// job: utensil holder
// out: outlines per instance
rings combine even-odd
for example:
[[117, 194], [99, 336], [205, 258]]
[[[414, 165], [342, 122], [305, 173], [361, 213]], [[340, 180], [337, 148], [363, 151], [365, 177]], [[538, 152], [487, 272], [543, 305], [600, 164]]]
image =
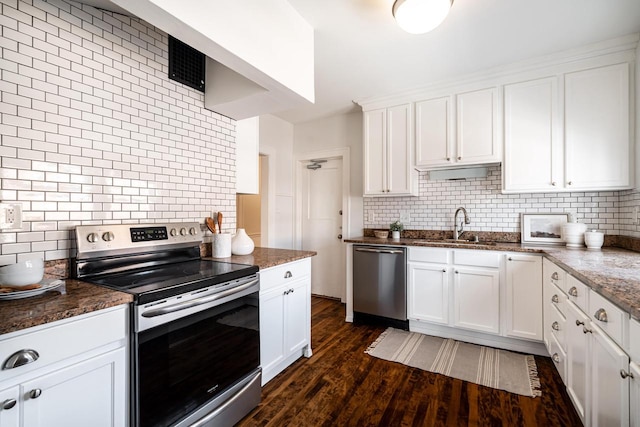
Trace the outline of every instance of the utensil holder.
[[215, 258], [227, 258], [231, 256], [231, 234], [225, 233], [221, 233], [217, 234], [212, 234], [212, 256]]

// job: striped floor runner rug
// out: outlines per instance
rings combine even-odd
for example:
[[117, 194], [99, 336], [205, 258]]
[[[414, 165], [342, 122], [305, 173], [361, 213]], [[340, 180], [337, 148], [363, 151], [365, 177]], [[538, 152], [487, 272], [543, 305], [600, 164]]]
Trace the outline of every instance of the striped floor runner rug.
[[458, 341], [395, 329], [388, 327], [364, 353], [382, 359], [396, 362], [424, 370], [441, 374], [482, 385], [526, 396], [534, 397], [542, 395], [534, 356], [521, 354]]

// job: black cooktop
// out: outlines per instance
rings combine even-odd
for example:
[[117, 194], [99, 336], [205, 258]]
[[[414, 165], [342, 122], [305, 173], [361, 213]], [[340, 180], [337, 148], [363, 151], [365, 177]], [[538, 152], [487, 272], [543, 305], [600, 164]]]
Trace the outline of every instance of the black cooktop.
[[113, 273], [100, 277], [82, 278], [86, 281], [120, 291], [132, 294], [136, 304], [143, 304], [208, 287], [218, 285], [233, 280], [256, 274], [259, 270], [257, 266], [205, 260], [188, 261], [128, 271], [121, 273]]

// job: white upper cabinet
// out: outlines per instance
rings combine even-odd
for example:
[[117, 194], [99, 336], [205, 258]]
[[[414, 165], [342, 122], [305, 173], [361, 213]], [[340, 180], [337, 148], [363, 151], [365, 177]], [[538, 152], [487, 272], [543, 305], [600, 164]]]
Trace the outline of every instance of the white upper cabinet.
[[[630, 64], [626, 62], [567, 73], [554, 77], [505, 85], [504, 89], [505, 107], [504, 117], [505, 123], [503, 177], [503, 192], [536, 192], [602, 190], [624, 189], [633, 187], [633, 149], [631, 135]], [[565, 90], [558, 90], [559, 81]]]
[[259, 168], [258, 164], [259, 160], [259, 117], [253, 117], [248, 119], [240, 120], [236, 121], [236, 192], [246, 194], [259, 194]]
[[[501, 159], [499, 139], [497, 131], [498, 105], [497, 88], [490, 88], [460, 93], [455, 95], [423, 100], [416, 102], [416, 166], [421, 169], [432, 169], [494, 163], [499, 163]], [[455, 99], [455, 110], [452, 106]]]
[[456, 110], [457, 138], [455, 160], [457, 164], [464, 165], [489, 163], [501, 161], [500, 146], [497, 135], [497, 90], [492, 88], [457, 94], [456, 99]]
[[566, 171], [565, 184], [567, 189], [575, 190], [631, 188], [630, 163], [631, 151], [630, 128], [630, 96], [629, 63], [622, 63], [566, 74], [565, 78], [565, 95], [564, 99]]
[[554, 124], [558, 116], [558, 99], [557, 78], [553, 77], [506, 85], [504, 91], [505, 135], [503, 173], [505, 190], [525, 192], [530, 191], [552, 191], [563, 181], [562, 146]]
[[446, 166], [452, 164], [452, 149], [451, 108], [451, 96], [444, 97], [420, 101], [416, 103], [416, 165], [423, 167], [434, 166], [432, 167]]
[[364, 196], [394, 196], [417, 195], [417, 175], [413, 167], [413, 111], [412, 104], [404, 104], [388, 108], [364, 112]]

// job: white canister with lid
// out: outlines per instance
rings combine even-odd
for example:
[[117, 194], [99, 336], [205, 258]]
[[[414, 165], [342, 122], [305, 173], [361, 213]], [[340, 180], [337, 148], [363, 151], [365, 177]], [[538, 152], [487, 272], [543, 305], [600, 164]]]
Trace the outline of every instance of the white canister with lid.
[[587, 228], [586, 224], [575, 222], [569, 222], [562, 226], [562, 237], [565, 242], [568, 248], [577, 248], [584, 247], [584, 234]]
[[585, 243], [588, 249], [599, 250], [603, 246], [604, 240], [604, 233], [594, 229], [585, 232], [584, 237]]

